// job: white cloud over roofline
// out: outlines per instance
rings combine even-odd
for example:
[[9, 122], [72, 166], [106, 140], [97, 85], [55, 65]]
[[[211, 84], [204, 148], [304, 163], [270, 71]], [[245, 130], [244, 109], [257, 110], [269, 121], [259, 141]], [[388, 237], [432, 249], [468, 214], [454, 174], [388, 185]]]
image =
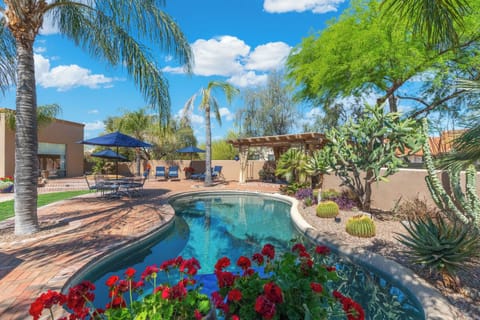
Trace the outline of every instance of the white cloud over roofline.
[[265, 11], [271, 13], [301, 12], [310, 11], [316, 14], [320, 14], [335, 11], [337, 11], [339, 5], [346, 1], [344, 0], [265, 0], [263, 6]]

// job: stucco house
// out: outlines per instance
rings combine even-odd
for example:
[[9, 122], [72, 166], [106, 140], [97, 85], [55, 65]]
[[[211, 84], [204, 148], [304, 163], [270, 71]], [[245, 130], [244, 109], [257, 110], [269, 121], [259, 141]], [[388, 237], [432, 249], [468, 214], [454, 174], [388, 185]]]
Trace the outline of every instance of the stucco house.
[[[39, 147], [38, 153], [39, 167], [39, 174], [48, 174], [50, 178], [57, 177], [68, 177], [81, 176], [84, 171], [84, 145], [76, 142], [84, 140], [84, 124], [56, 119], [48, 125], [39, 127], [38, 135]], [[15, 132], [10, 129], [6, 123], [6, 116], [0, 107], [0, 177], [7, 176], [13, 176], [15, 167]]]

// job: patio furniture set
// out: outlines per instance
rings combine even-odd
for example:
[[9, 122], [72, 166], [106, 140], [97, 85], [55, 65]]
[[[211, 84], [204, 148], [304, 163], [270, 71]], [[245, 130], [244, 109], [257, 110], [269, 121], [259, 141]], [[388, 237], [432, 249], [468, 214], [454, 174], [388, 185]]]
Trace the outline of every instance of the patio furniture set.
[[108, 198], [119, 198], [123, 196], [127, 196], [130, 198], [141, 195], [146, 178], [142, 177], [140, 181], [138, 178], [132, 177], [127, 177], [112, 179], [102, 175], [95, 175], [94, 178], [95, 184], [90, 183], [87, 176], [85, 174], [85, 179], [87, 183], [89, 190], [93, 190], [96, 192], [100, 192], [101, 197]]

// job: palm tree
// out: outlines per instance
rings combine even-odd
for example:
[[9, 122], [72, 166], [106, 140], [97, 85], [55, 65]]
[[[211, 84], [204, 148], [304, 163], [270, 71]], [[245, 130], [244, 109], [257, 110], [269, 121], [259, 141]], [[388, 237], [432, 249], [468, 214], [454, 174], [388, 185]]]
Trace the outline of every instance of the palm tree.
[[[216, 81], [210, 81], [207, 86], [207, 88], [201, 88], [199, 94], [201, 98], [199, 109], [205, 111], [206, 135], [206, 149], [205, 168], [206, 166], [205, 186], [211, 186], [212, 182], [211, 169], [211, 118], [211, 111], [213, 111], [218, 122], [221, 126], [221, 118], [219, 110], [219, 104], [216, 98], [213, 96], [212, 91], [218, 89], [224, 92], [227, 102], [230, 103], [234, 95], [240, 91], [226, 82]], [[183, 109], [183, 118], [188, 118], [190, 113], [192, 112], [197, 94], [195, 94], [188, 99]]]
[[281, 155], [279, 160], [277, 166], [275, 174], [279, 176], [284, 176], [288, 183], [297, 182], [305, 183], [306, 173], [305, 164], [307, 158], [303, 151], [295, 148], [289, 148], [285, 153]]
[[160, 49], [172, 55], [190, 71], [192, 53], [185, 37], [173, 19], [159, 8], [165, 4], [165, 0], [90, 0], [86, 1], [56, 0], [4, 0], [0, 6], [3, 21], [2, 39], [14, 36], [16, 49], [16, 125], [21, 130], [16, 130], [15, 187], [15, 234], [29, 234], [38, 231], [37, 208], [37, 179], [38, 169], [37, 152], [38, 148], [36, 110], [37, 109], [33, 46], [45, 17], [50, 18], [63, 36], [70, 39], [93, 56], [103, 60], [112, 65], [125, 67], [150, 105], [157, 108], [164, 121], [168, 120], [170, 109], [170, 101], [167, 82], [144, 42], [157, 45]]
[[[49, 124], [54, 121], [57, 116], [61, 113], [61, 107], [55, 103], [50, 105], [46, 105], [38, 106], [37, 111], [37, 119], [38, 127], [45, 126]], [[16, 130], [16, 123], [15, 110], [5, 109], [0, 112], [6, 113], [6, 122], [8, 127], [12, 130]]]
[[438, 48], [447, 47], [458, 44], [459, 32], [463, 27], [463, 18], [470, 10], [470, 0], [444, 0], [440, 1], [424, 0], [383, 0], [382, 5], [385, 10], [384, 14], [394, 21], [399, 18], [400, 21], [407, 22], [407, 30], [413, 30], [414, 35], [421, 35], [425, 36], [429, 44]]

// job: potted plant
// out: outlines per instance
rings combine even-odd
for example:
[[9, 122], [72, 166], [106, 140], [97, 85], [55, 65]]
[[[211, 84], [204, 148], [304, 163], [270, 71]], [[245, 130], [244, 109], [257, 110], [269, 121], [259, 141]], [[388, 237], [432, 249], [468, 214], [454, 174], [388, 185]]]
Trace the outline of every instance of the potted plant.
[[3, 193], [8, 193], [13, 192], [14, 188], [14, 178], [11, 176], [8, 176], [0, 178], [0, 192]]
[[195, 168], [188, 166], [190, 167], [184, 167], [183, 170], [185, 173], [185, 175], [186, 179], [190, 179], [191, 175], [192, 174], [193, 174], [195, 170], [193, 169]]

